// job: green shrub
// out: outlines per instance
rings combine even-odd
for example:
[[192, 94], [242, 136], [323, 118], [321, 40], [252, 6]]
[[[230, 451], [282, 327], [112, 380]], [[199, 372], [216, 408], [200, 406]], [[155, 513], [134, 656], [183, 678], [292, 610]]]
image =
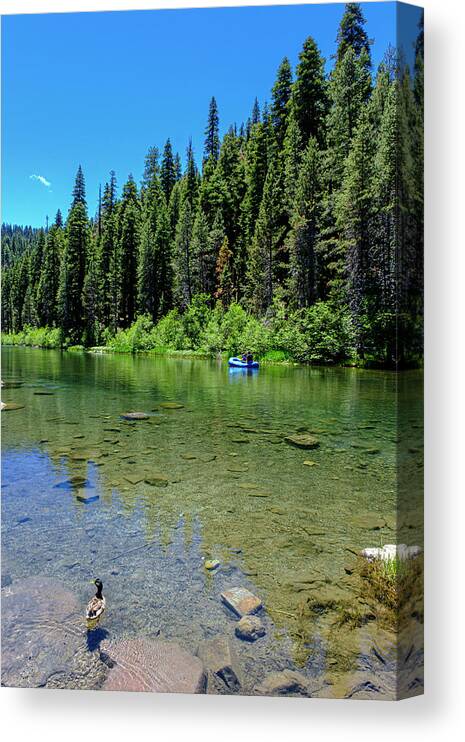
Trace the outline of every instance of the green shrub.
[[153, 347], [163, 347], [170, 350], [181, 350], [190, 348], [189, 342], [185, 333], [181, 315], [177, 309], [173, 309], [158, 322], [152, 333], [153, 343]]
[[2, 333], [1, 340], [2, 344], [34, 346], [45, 348], [59, 348], [62, 344], [62, 331], [58, 328], [51, 328], [49, 327], [37, 328], [27, 325], [20, 332], [14, 333]]
[[307, 310], [301, 310], [300, 326], [304, 341], [304, 347], [294, 354], [297, 360], [304, 362], [317, 362], [322, 363], [346, 361], [354, 355], [354, 349], [353, 328], [349, 313], [333, 307], [325, 302], [318, 302]]

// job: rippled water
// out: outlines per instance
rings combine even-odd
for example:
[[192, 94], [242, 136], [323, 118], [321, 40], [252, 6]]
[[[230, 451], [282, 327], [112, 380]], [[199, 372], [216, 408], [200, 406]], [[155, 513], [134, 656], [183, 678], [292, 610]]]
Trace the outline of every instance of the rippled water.
[[[302, 607], [309, 597], [333, 595], [335, 600], [358, 601], [357, 592], [345, 567], [354, 550], [399, 541], [421, 545], [422, 379], [419, 371], [400, 374], [344, 369], [268, 366], [250, 374], [214, 361], [65, 353], [17, 348], [2, 348], [3, 400], [25, 406], [3, 413], [2, 575], [13, 583], [35, 574], [52, 577], [76, 595], [84, 607], [92, 592], [89, 579], [101, 577], [109, 606], [103, 624], [109, 637], [162, 636], [178, 641], [193, 653], [201, 640], [221, 632], [233, 638], [244, 673], [243, 692], [251, 692], [269, 671], [292, 668], [322, 681], [322, 695], [344, 695], [362, 679], [380, 671], [371, 660], [374, 627], [332, 629], [328, 614], [303, 619]], [[234, 617], [220, 602], [221, 591], [242, 584], [263, 599], [267, 636], [251, 645], [234, 638]], [[286, 443], [283, 437], [308, 431], [321, 442], [315, 450], [301, 450]], [[387, 697], [393, 694], [393, 668], [384, 666], [381, 687]], [[149, 420], [123, 421], [121, 414], [134, 410], [150, 414]], [[213, 575], [204, 570], [204, 558], [218, 559], [222, 565]], [[165, 486], [151, 486], [144, 481], [162, 475], [156, 482]], [[179, 403], [173, 410], [162, 406], [165, 402]], [[401, 520], [396, 518], [397, 504], [403, 507]]]

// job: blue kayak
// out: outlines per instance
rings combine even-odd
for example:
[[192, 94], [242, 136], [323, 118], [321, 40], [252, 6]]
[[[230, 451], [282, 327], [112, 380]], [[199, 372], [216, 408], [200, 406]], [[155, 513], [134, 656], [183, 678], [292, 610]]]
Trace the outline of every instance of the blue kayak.
[[259, 368], [259, 362], [255, 361], [250, 362], [250, 363], [242, 361], [239, 357], [231, 357], [228, 362], [229, 366], [237, 368], [251, 369], [255, 369]]

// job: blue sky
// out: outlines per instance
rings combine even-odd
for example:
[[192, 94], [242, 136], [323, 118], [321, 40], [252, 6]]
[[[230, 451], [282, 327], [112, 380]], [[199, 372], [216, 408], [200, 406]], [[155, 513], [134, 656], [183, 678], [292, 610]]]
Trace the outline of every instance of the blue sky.
[[[90, 214], [95, 212], [99, 183], [107, 180], [110, 169], [115, 169], [120, 189], [131, 171], [139, 182], [147, 149], [154, 144], [161, 149], [168, 135], [183, 157], [189, 136], [200, 161], [209, 100], [214, 94], [218, 102], [222, 134], [233, 122], [239, 123], [248, 117], [255, 97], [268, 100], [280, 60], [287, 55], [294, 67], [306, 36], [313, 35], [330, 66], [343, 4], [321, 5], [23, 15], [2, 17], [2, 221], [21, 224], [44, 225], [47, 213], [51, 220], [59, 207], [67, 215], [76, 168], [80, 162], [84, 170]], [[363, 5], [375, 66], [380, 62], [389, 43], [395, 43], [395, 10], [393, 2]]]

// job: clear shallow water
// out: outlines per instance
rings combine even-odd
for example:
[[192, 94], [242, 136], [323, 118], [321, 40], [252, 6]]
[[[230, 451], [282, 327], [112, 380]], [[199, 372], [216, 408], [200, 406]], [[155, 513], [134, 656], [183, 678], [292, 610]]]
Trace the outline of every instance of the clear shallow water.
[[[244, 673], [243, 692], [251, 692], [269, 671], [293, 668], [321, 681], [324, 695], [342, 695], [364, 675], [379, 672], [369, 659], [376, 626], [334, 631], [327, 615], [303, 622], [301, 609], [307, 598], [330, 594], [349, 603], [361, 600], [344, 568], [353, 550], [395, 542], [422, 543], [419, 480], [422, 462], [422, 377], [418, 372], [400, 374], [343, 369], [274, 366], [249, 375], [213, 361], [65, 353], [17, 348], [2, 348], [3, 401], [25, 405], [3, 414], [2, 570], [14, 583], [32, 575], [51, 576], [75, 594], [84, 607], [92, 592], [89, 580], [97, 576], [103, 579], [108, 608], [103, 627], [110, 638], [159, 635], [179, 642], [193, 653], [201, 640], [221, 632], [232, 638]], [[247, 586], [264, 601], [267, 636], [250, 645], [234, 638], [235, 617], [220, 603], [220, 591], [235, 585]], [[321, 441], [318, 450], [301, 450], [286, 444], [283, 437], [306, 430]], [[126, 422], [119, 416], [133, 409], [151, 414], [148, 421]], [[218, 558], [222, 567], [213, 575], [204, 570], [203, 559]], [[159, 475], [168, 478], [167, 486], [150, 486], [144, 480]], [[393, 681], [384, 667], [383, 691], [390, 694]], [[184, 406], [168, 410], [159, 405], [174, 401]], [[396, 521], [396, 503], [403, 504], [402, 520]], [[80, 477], [86, 481], [71, 485], [70, 477]], [[99, 496], [89, 504], [78, 497]]]

